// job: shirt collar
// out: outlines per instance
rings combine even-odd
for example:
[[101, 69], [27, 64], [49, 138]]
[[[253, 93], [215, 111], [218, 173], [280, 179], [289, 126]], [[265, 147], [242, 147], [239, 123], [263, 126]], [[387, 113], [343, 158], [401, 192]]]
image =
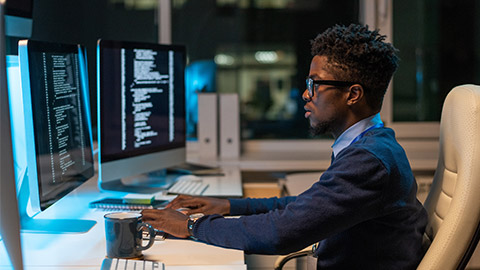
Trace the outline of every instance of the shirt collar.
[[361, 120], [350, 127], [345, 131], [337, 138], [332, 146], [333, 154], [336, 157], [339, 152], [348, 146], [354, 141], [356, 137], [369, 128], [382, 123], [379, 112], [376, 114]]

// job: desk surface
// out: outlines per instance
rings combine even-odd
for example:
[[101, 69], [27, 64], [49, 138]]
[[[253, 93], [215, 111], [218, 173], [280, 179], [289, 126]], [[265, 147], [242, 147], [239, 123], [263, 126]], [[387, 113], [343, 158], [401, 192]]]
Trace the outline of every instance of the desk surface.
[[[85, 219], [94, 220], [98, 223], [86, 233], [78, 234], [44, 234], [22, 233], [22, 244], [24, 264], [27, 269], [99, 269], [106, 252], [105, 244], [104, 215], [108, 212], [101, 210], [88, 208], [89, 202], [106, 197], [116, 196], [120, 197], [124, 194], [109, 192], [98, 192], [96, 180], [92, 178], [77, 189], [40, 214], [37, 218], [48, 219]], [[157, 260], [165, 263], [167, 269], [246, 269], [243, 251], [221, 248], [190, 240], [169, 239], [157, 242], [149, 249], [143, 252], [146, 259]], [[0, 245], [0, 269], [6, 267], [7, 256], [4, 245]], [[231, 169], [227, 175], [234, 178], [238, 175], [238, 180], [240, 185], [240, 172]], [[213, 179], [221, 186], [221, 179], [217, 177]]]
[[[303, 152], [273, 151], [263, 151], [243, 153], [241, 157], [227, 159], [215, 158], [205, 159], [200, 156], [192, 154], [189, 161], [195, 163], [201, 161], [211, 166], [236, 166], [245, 171], [281, 171], [285, 172], [314, 171], [325, 171], [330, 165], [331, 150], [322, 150], [324, 151], [313, 152], [315, 151]], [[438, 152], [433, 152], [411, 151], [407, 153], [413, 171], [432, 171], [436, 168], [438, 160]]]

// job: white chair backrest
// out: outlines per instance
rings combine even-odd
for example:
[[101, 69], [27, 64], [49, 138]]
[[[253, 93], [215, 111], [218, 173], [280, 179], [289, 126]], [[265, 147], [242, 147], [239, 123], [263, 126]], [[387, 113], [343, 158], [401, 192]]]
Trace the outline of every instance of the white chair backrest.
[[432, 186], [425, 203], [425, 207], [429, 215], [429, 220], [425, 234], [431, 244], [417, 269], [456, 269], [468, 247], [480, 220], [480, 86], [472, 85], [461, 85], [452, 89], [445, 100], [441, 117], [440, 132], [440, 146], [439, 159]]

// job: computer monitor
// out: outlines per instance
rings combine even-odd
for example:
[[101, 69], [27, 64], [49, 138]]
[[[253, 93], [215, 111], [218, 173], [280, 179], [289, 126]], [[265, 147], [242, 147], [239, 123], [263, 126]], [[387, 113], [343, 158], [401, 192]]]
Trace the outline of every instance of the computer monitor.
[[4, 245], [8, 258], [0, 258], [0, 262], [5, 263], [15, 269], [23, 269], [23, 265], [21, 245], [19, 217], [15, 185], [14, 167], [13, 160], [12, 146], [10, 122], [10, 115], [8, 97], [6, 69], [6, 52], [4, 21], [4, 7], [5, 1], [0, 0], [0, 126], [0, 214], [0, 245]]
[[47, 219], [39, 219], [37, 215], [92, 177], [94, 172], [86, 61], [85, 49], [79, 45], [54, 43], [32, 40], [20, 40], [19, 45], [19, 54], [18, 58], [21, 83], [21, 89], [16, 89], [14, 82], [19, 83], [13, 68], [9, 78], [10, 101], [13, 121], [15, 158], [18, 196], [22, 231], [48, 233], [79, 233], [88, 231], [96, 222], [91, 220]]
[[98, 139], [99, 185], [100, 189], [144, 193], [154, 193], [169, 186], [175, 179], [164, 172], [166, 168], [184, 163], [186, 159], [185, 81], [186, 48], [180, 45], [165, 45], [149, 43], [103, 40], [99, 40], [97, 49]]

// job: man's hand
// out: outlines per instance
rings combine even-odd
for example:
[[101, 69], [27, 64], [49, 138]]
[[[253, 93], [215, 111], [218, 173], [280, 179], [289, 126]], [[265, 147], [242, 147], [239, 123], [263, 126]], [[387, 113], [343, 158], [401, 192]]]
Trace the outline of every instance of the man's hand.
[[230, 213], [230, 204], [229, 200], [225, 199], [212, 198], [208, 197], [203, 197], [183, 195], [179, 195], [166, 206], [166, 208], [177, 209], [183, 208], [187, 208], [190, 210], [182, 211], [188, 215], [195, 213], [202, 213], [208, 215], [214, 214], [227, 215]]
[[148, 223], [157, 229], [163, 231], [172, 235], [176, 237], [182, 238], [186, 238], [190, 236], [188, 232], [187, 223], [188, 225], [188, 216], [172, 209], [162, 209], [164, 210], [156, 209], [146, 209], [141, 212], [142, 216], [143, 214], [142, 220]]

